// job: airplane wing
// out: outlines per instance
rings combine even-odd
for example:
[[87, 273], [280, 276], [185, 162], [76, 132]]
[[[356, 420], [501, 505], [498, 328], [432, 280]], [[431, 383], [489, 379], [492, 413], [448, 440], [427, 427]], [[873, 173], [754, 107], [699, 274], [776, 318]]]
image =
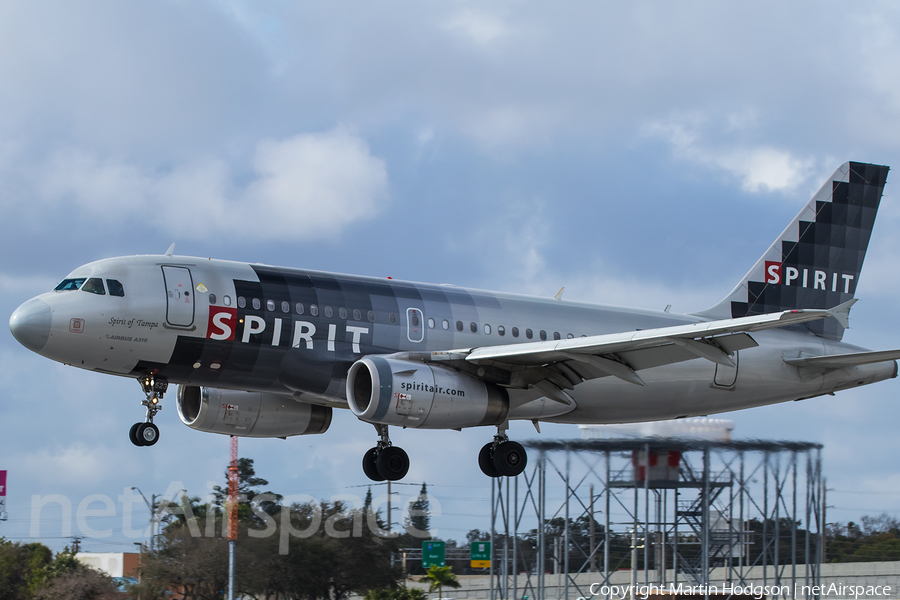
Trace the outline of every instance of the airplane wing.
[[433, 352], [421, 359], [437, 362], [446, 361], [447, 365], [467, 372], [478, 366], [478, 375], [515, 388], [538, 387], [560, 403], [572, 402], [561, 390], [570, 389], [583, 380], [606, 376], [613, 376], [637, 385], [645, 385], [636, 371], [697, 358], [703, 358], [722, 365], [735, 366], [730, 357], [733, 351], [758, 346], [749, 333], [833, 317], [846, 324], [850, 307], [857, 300], [851, 300], [830, 310], [794, 310], [737, 318], [571, 339], [473, 348]]
[[834, 355], [789, 359], [785, 359], [784, 362], [795, 367], [810, 368], [825, 371], [900, 359], [900, 350], [864, 352]]

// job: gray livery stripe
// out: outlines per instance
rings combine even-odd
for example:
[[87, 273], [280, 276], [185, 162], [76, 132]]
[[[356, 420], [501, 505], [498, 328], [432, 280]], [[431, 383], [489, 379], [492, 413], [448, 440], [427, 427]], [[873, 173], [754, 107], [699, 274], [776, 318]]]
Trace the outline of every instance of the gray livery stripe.
[[392, 388], [393, 374], [389, 365], [386, 361], [375, 356], [372, 361], [376, 368], [378, 373], [380, 390], [379, 395], [380, 400], [375, 413], [371, 419], [377, 422], [385, 416], [390, 406], [392, 399]]

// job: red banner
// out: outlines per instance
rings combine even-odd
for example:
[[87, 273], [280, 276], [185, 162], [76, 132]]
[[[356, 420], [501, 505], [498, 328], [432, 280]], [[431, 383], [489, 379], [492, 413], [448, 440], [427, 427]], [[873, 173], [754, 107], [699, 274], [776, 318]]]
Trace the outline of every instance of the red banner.
[[6, 497], [6, 488], [7, 470], [0, 470], [0, 497]]

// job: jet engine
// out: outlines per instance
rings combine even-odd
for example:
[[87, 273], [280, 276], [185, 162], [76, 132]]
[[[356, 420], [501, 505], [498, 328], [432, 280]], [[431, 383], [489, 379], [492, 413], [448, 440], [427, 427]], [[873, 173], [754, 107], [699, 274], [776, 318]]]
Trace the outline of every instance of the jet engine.
[[361, 420], [372, 423], [418, 428], [458, 428], [501, 424], [506, 419], [509, 409], [508, 393], [502, 388], [448, 368], [410, 361], [370, 355], [354, 362], [348, 373], [346, 391], [350, 410]]
[[250, 392], [181, 385], [178, 389], [176, 405], [180, 419], [191, 428], [207, 432], [248, 437], [282, 437], [323, 433], [329, 428], [332, 418], [332, 408], [298, 402], [288, 397], [268, 393]]

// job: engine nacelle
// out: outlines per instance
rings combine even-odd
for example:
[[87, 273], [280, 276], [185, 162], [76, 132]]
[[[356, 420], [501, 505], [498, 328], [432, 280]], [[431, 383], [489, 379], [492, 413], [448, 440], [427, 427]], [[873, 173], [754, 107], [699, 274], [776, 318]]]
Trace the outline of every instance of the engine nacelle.
[[178, 389], [176, 405], [180, 419], [191, 428], [201, 431], [248, 437], [282, 437], [323, 433], [329, 428], [332, 418], [332, 408], [298, 402], [288, 397], [268, 393], [250, 392], [181, 385]]
[[504, 389], [450, 369], [418, 362], [369, 355], [357, 361], [349, 369], [346, 386], [348, 402], [352, 412], [361, 420], [372, 423], [418, 428], [458, 428], [501, 424], [506, 418], [509, 411], [508, 394]]

